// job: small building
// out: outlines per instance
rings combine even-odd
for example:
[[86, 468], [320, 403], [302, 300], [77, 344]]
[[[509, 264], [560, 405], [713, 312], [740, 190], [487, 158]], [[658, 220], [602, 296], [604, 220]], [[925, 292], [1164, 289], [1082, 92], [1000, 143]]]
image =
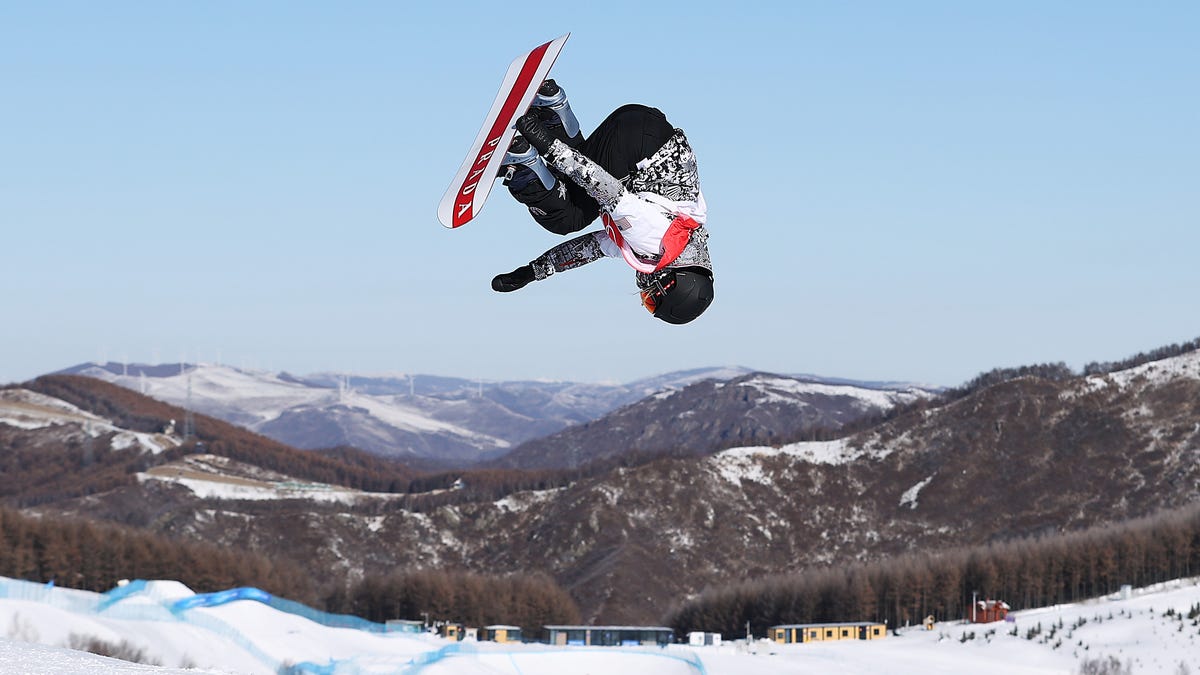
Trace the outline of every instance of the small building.
[[973, 605], [969, 620], [972, 623], [988, 623], [1005, 620], [1008, 612], [1011, 608], [1004, 601], [990, 600], [980, 600]]
[[558, 625], [545, 627], [549, 634], [549, 643], [553, 645], [606, 646], [661, 646], [671, 644], [674, 640], [674, 629], [667, 627], [616, 626], [579, 626]]
[[768, 639], [783, 644], [844, 640], [872, 640], [887, 637], [886, 625], [882, 623], [866, 622], [850, 622], [845, 623], [793, 624], [772, 626], [768, 631]]
[[698, 631], [688, 632], [688, 644], [691, 646], [720, 646], [722, 643], [722, 635], [719, 633], [713, 633]]
[[522, 642], [521, 628], [517, 626], [503, 625], [490, 625], [479, 630], [478, 637], [479, 641], [490, 641], [500, 643]]
[[452, 640], [461, 641], [464, 637], [463, 625], [455, 623], [445, 623], [439, 626], [438, 633], [441, 637]]
[[420, 620], [408, 620], [393, 619], [385, 621], [385, 629], [387, 632], [420, 633], [425, 632], [425, 623]]

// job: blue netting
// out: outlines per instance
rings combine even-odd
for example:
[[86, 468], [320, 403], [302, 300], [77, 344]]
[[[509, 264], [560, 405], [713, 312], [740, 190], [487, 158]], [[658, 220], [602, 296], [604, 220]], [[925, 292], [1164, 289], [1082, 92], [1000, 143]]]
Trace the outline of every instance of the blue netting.
[[[383, 672], [378, 667], [365, 668], [359, 659], [332, 660], [325, 664], [307, 662], [296, 664], [284, 663], [268, 654], [226, 622], [207, 614], [189, 611], [201, 607], [213, 607], [240, 600], [261, 602], [277, 610], [300, 616], [325, 626], [354, 629], [378, 633], [389, 632], [386, 625], [368, 621], [359, 617], [322, 612], [293, 601], [277, 598], [259, 589], [247, 587], [206, 594], [199, 594], [175, 601], [152, 598], [145, 580], [134, 581], [101, 595], [56, 588], [49, 584], [42, 584], [0, 577], [0, 597], [38, 602], [79, 614], [103, 615], [110, 618], [153, 621], [179, 621], [211, 631], [237, 645], [275, 672], [311, 675], [351, 675]], [[468, 643], [453, 643], [438, 649], [420, 653], [394, 671], [399, 675], [416, 675], [424, 668], [448, 658], [474, 655], [478, 651]], [[700, 657], [691, 650], [668, 648], [624, 651], [685, 662], [701, 675], [707, 675]], [[562, 650], [523, 650], [511, 653], [512, 657], [551, 653], [562, 654]], [[569, 652], [590, 651], [611, 653], [611, 648], [568, 648]], [[140, 602], [123, 602], [137, 597]]]

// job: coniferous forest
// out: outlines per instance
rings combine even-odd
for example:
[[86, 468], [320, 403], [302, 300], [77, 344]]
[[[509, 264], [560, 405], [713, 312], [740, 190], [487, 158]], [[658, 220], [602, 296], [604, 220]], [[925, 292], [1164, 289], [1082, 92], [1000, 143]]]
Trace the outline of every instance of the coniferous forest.
[[1144, 586], [1200, 573], [1200, 506], [1112, 526], [932, 554], [915, 553], [874, 563], [803, 571], [797, 574], [762, 579], [711, 590], [672, 611], [665, 620], [679, 631], [705, 630], [732, 635], [744, 634], [747, 621], [760, 636], [772, 625], [842, 621], [880, 621], [894, 628], [919, 623], [929, 615], [940, 621], [966, 618], [973, 597], [1006, 601], [1014, 610], [1080, 601], [1116, 592], [1123, 585]]
[[328, 611], [354, 614], [378, 622], [399, 618], [408, 619], [451, 620], [478, 626], [493, 623], [519, 624], [532, 635], [544, 625], [579, 621], [579, 610], [570, 596], [549, 577], [541, 574], [490, 576], [449, 570], [401, 572], [380, 577], [368, 576], [350, 585], [342, 575], [316, 578], [293, 563], [275, 561], [257, 554], [200, 543], [179, 541], [114, 525], [27, 517], [12, 509], [0, 508], [0, 576], [99, 592], [111, 591], [121, 579], [176, 579], [200, 594], [242, 586], [255, 586], [275, 595]]
[[[940, 621], [965, 618], [972, 597], [1004, 600], [1016, 610], [1073, 602], [1117, 592], [1122, 585], [1144, 586], [1200, 573], [1200, 506], [1119, 525], [934, 554], [913, 554], [857, 566], [808, 570], [792, 575], [763, 579], [711, 590], [672, 611], [664, 621], [678, 631], [705, 630], [733, 636], [744, 633], [747, 621], [756, 635], [777, 624], [857, 620], [882, 621], [895, 628], [920, 622], [928, 615]], [[334, 612], [353, 613], [375, 621], [397, 618], [451, 619], [473, 625], [512, 622], [532, 634], [545, 624], [577, 623], [580, 612], [565, 590], [543, 574], [491, 576], [454, 571], [405, 571], [365, 578], [348, 586], [342, 578], [315, 579], [294, 564], [200, 543], [175, 541], [121, 527], [80, 521], [54, 521], [28, 517], [10, 509], [0, 509], [0, 575], [100, 592], [112, 589], [121, 578], [176, 579], [200, 593], [247, 585]]]

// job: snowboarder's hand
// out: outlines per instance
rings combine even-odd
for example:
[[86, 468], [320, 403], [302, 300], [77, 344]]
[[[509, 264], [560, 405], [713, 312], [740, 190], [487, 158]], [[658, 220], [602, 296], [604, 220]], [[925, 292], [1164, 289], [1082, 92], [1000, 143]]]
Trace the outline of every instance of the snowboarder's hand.
[[531, 109], [516, 121], [514, 126], [521, 134], [538, 152], [543, 158], [547, 156], [555, 137], [545, 127], [537, 110]]
[[492, 289], [498, 292], [510, 292], [518, 290], [535, 280], [535, 274], [532, 265], [524, 265], [509, 273], [497, 275], [492, 281]]

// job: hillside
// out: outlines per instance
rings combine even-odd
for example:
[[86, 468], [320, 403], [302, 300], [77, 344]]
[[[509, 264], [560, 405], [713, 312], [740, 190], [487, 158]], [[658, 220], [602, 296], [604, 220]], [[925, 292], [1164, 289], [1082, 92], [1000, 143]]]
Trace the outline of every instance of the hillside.
[[[481, 382], [427, 375], [367, 376], [327, 373], [305, 376], [266, 373], [210, 364], [159, 366], [108, 363], [79, 365], [62, 372], [109, 381], [153, 398], [219, 418], [299, 449], [353, 447], [431, 468], [463, 468], [475, 465], [516, 468], [572, 468], [623, 453], [622, 447], [651, 455], [686, 448], [699, 453], [737, 444], [792, 439], [817, 431], [834, 431], [846, 423], [883, 413], [893, 406], [933, 392], [909, 385], [852, 382], [825, 378], [754, 374], [744, 368], [707, 368], [676, 372], [619, 385], [529, 381]], [[639, 434], [630, 438], [630, 428], [639, 429]]]
[[702, 455], [719, 449], [754, 444], [767, 444], [819, 433], [833, 435], [845, 425], [881, 416], [894, 408], [932, 397], [932, 391], [911, 386], [875, 387], [753, 372], [727, 381], [706, 380], [678, 389], [668, 390], [626, 406], [593, 422], [574, 426], [556, 434], [526, 442], [488, 465], [527, 468], [572, 468], [630, 453], [646, 455], [673, 454]]
[[1200, 352], [1191, 352], [1110, 373], [1051, 379], [1027, 376], [981, 387], [946, 404], [920, 406], [866, 431], [832, 441], [738, 447], [700, 458], [665, 459], [549, 483], [544, 489], [499, 493], [472, 492], [469, 472], [459, 488], [408, 500], [366, 493], [350, 503], [300, 499], [252, 500], [205, 492], [168, 476], [39, 507], [40, 512], [136, 520], [165, 533], [244, 547], [308, 564], [314, 569], [355, 574], [424, 567], [500, 572], [545, 570], [572, 593], [588, 621], [654, 623], [674, 600], [737, 579], [842, 562], [877, 560], [896, 553], [968, 545], [1116, 522], [1195, 502], [1200, 488]]
[[707, 368], [668, 374], [621, 385], [527, 381], [485, 382], [429, 375], [369, 376], [329, 373], [301, 376], [268, 373], [210, 364], [143, 365], [110, 363], [80, 364], [56, 374], [82, 375], [114, 383], [153, 398], [221, 419], [297, 448], [316, 449], [342, 446], [356, 447], [379, 455], [415, 460], [429, 460], [445, 466], [464, 466], [505, 453], [523, 441], [557, 432], [568, 426], [593, 420], [614, 409], [656, 393], [706, 379], [726, 379], [748, 372], [742, 368]]
[[[399, 463], [351, 449], [336, 449], [319, 453], [298, 450], [223, 421], [195, 414], [195, 437], [183, 438], [184, 410], [91, 377], [43, 376], [23, 385], [0, 388], [0, 459], [6, 468], [0, 494], [15, 495], [18, 503], [102, 491], [98, 484], [105, 480], [129, 483], [135, 479], [134, 472], [175, 461], [189, 453], [207, 451], [297, 480], [335, 484], [348, 488], [388, 492], [404, 492], [418, 473]], [[49, 481], [38, 494], [34, 492], [40, 475]]]

